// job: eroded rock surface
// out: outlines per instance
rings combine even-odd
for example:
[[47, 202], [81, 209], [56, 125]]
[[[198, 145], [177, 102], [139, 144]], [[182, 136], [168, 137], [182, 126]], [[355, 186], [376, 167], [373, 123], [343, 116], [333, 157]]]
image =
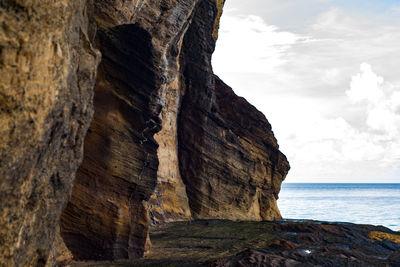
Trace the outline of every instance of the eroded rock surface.
[[[161, 210], [158, 215], [170, 214], [171, 218], [181, 217], [186, 219], [190, 217], [184, 188], [179, 176], [176, 151], [176, 128], [169, 129], [166, 124], [177, 118], [173, 113], [177, 111], [178, 98], [173, 95], [178, 88], [179, 80], [177, 58], [180, 40], [185, 30], [195, 1], [97, 1], [95, 5], [96, 21], [98, 25], [96, 44], [101, 51], [103, 59], [100, 65], [95, 88], [95, 115], [85, 141], [85, 156], [81, 167], [79, 168], [71, 199], [61, 218], [61, 234], [76, 259], [106, 259], [137, 258], [143, 255], [150, 222], [148, 211], [151, 207]], [[163, 186], [165, 178], [173, 180], [163, 191], [172, 190], [171, 194], [164, 194], [162, 198], [173, 197], [166, 202], [157, 198], [152, 206], [148, 202], [156, 186]], [[161, 146], [157, 153], [158, 145], [153, 136], [161, 129], [161, 121], [159, 117], [162, 107], [164, 116], [163, 133], [158, 136]], [[174, 193], [180, 191], [180, 196]], [[176, 215], [170, 211], [176, 211]]]
[[184, 79], [184, 94], [179, 115], [178, 133], [179, 141], [179, 156], [181, 172], [186, 188], [192, 213], [195, 218], [214, 218], [256, 220], [272, 220], [281, 218], [276, 202], [281, 184], [289, 169], [289, 165], [285, 157], [280, 151], [270, 125], [264, 115], [242, 98], [235, 95], [232, 90], [213, 74], [211, 64], [211, 56], [215, 47], [215, 41], [213, 37], [214, 23], [209, 17], [217, 12], [216, 7], [209, 2], [204, 1], [198, 5], [191, 25], [186, 34], [184, 39], [181, 59], [182, 71]]
[[[284, 266], [356, 266], [360, 267], [369, 266], [398, 266], [398, 260], [395, 255], [400, 250], [399, 234], [381, 226], [362, 225], [318, 222], [297, 222], [293, 223], [289, 222], [274, 225], [272, 234], [276, 236], [274, 242], [270, 242], [257, 248], [250, 248], [240, 252], [233, 256], [223, 258], [209, 263], [209, 266], [217, 267], [238, 266], [269, 266], [273, 267]], [[384, 238], [378, 241], [371, 237], [371, 233], [379, 233], [383, 236], [390, 236], [393, 238]]]
[[95, 90], [95, 102], [96, 112], [85, 141], [85, 158], [78, 171], [71, 199], [61, 218], [61, 233], [67, 245], [78, 259], [97, 259], [124, 258], [136, 253], [137, 248], [143, 247], [147, 234], [146, 228], [148, 224], [147, 213], [142, 202], [153, 192], [158, 163], [157, 158], [157, 145], [151, 135], [159, 128], [159, 119], [149, 110], [152, 93], [156, 86], [156, 74], [154, 70], [154, 48], [152, 47], [150, 34], [134, 24], [117, 26], [97, 33], [103, 59], [99, 67]]
[[[24, 1], [7, 0], [0, 3], [0, 51], [1, 55], [0, 70], [1, 175], [0, 262], [10, 266], [53, 264], [54, 259], [65, 262], [71, 260], [107, 260], [140, 258], [149, 244], [148, 234], [150, 225], [196, 218], [215, 218], [260, 220], [281, 218], [276, 203], [281, 183], [289, 168], [286, 158], [280, 151], [269, 124], [263, 115], [216, 77], [212, 72], [211, 59], [218, 33], [218, 27], [224, 0], [79, 0], [75, 1], [57, 0]], [[70, 195], [73, 184], [72, 197], [62, 214], [56, 248], [51, 249], [61, 211]], [[84, 141], [84, 158], [73, 183], [75, 172], [82, 159], [83, 140], [93, 114], [93, 92], [94, 96], [94, 117]], [[101, 51], [102, 59], [97, 72], [100, 54], [94, 47]]]
[[93, 114], [92, 98], [96, 67], [101, 55], [91, 46], [92, 23], [90, 17], [90, 6], [86, 6], [86, 1], [49, 0], [31, 1], [8, 0], [0, 2], [0, 195], [0, 266], [43, 266], [46, 262], [55, 237], [55, 231], [62, 209], [68, 201], [76, 171], [82, 159], [83, 140]]
[[[281, 267], [328, 266], [332, 267], [353, 266], [361, 267], [370, 266], [399, 266], [399, 254], [400, 244], [397, 240], [400, 234], [381, 226], [361, 225], [346, 223], [335, 223], [312, 221], [240, 222], [216, 220], [202, 220], [198, 221], [173, 223], [154, 227], [149, 234], [153, 244], [152, 250], [142, 259], [125, 264], [135, 266], [206, 266], [223, 267], [256, 266]], [[87, 264], [78, 262], [74, 263], [74, 267], [93, 266], [123, 266], [124, 261], [113, 263], [109, 262], [93, 263]], [[392, 236], [378, 241], [371, 237], [371, 232], [379, 232], [383, 236]]]

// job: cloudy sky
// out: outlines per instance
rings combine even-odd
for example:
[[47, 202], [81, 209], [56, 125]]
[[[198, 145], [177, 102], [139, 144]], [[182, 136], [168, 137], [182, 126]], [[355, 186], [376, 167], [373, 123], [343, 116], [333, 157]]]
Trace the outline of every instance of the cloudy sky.
[[292, 167], [287, 182], [400, 182], [400, 1], [386, 0], [227, 0], [221, 23], [219, 38], [213, 60], [214, 71], [239, 95], [244, 97], [266, 115], [272, 126], [282, 151], [287, 155]]

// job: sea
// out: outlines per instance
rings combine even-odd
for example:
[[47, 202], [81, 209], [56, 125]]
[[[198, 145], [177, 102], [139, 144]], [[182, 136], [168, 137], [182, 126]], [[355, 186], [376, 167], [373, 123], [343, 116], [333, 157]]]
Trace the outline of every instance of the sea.
[[382, 225], [396, 231], [400, 230], [400, 183], [396, 184], [390, 184], [374, 183], [370, 184], [362, 183], [283, 183], [279, 197], [278, 206], [284, 219], [307, 219], [336, 222], [348, 222], [362, 224]]

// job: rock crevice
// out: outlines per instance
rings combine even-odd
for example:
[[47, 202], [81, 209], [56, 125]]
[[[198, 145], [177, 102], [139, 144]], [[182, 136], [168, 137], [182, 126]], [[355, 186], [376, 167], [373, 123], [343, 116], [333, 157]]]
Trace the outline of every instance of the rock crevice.
[[210, 1], [202, 1], [197, 6], [193, 20], [184, 38], [181, 59], [182, 71], [184, 80], [182, 104], [179, 115], [178, 129], [180, 169], [186, 188], [192, 213], [195, 218], [219, 218], [237, 220], [273, 220], [281, 218], [276, 202], [281, 183], [289, 170], [289, 166], [285, 156], [279, 151], [277, 143], [270, 126], [264, 115], [257, 110], [244, 99], [239, 97], [212, 72], [211, 57], [215, 47], [214, 30], [215, 25], [214, 21], [219, 12], [214, 2]]
[[[0, 2], [0, 77], [0, 138], [1, 166], [0, 201], [2, 206], [0, 222], [0, 265], [20, 266], [52, 264], [56, 256], [54, 251], [62, 251], [78, 260], [109, 260], [141, 257], [149, 244], [148, 235], [150, 225], [201, 218], [222, 218], [234, 220], [271, 220], [281, 218], [276, 203], [281, 184], [289, 168], [286, 158], [280, 151], [270, 125], [264, 116], [212, 73], [211, 59], [217, 37], [219, 21], [224, 0], [76, 0], [44, 0], [32, 1], [8, 0]], [[60, 249], [52, 247], [58, 225], [57, 243]]]

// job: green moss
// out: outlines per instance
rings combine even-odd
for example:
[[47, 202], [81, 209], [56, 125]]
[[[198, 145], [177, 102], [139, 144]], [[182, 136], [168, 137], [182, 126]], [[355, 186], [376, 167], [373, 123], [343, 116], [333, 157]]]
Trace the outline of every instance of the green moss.
[[369, 234], [369, 238], [373, 241], [382, 241], [387, 240], [400, 244], [400, 235], [391, 234], [383, 232], [377, 231], [371, 231]]

